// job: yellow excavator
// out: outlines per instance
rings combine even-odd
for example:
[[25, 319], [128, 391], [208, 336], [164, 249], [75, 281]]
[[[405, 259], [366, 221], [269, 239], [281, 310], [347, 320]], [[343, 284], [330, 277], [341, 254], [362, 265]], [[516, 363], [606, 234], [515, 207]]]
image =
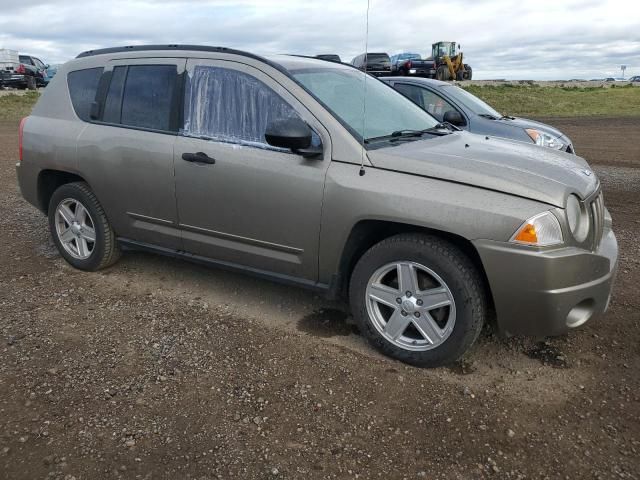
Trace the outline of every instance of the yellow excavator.
[[430, 59], [434, 62], [435, 78], [442, 81], [457, 80], [472, 80], [472, 68], [463, 62], [463, 54], [459, 45], [455, 42], [440, 41], [432, 45], [432, 55]]

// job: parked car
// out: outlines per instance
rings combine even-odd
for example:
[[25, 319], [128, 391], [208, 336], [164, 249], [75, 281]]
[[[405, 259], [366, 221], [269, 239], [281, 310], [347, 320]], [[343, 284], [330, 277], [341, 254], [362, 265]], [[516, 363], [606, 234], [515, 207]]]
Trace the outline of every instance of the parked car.
[[320, 55], [316, 55], [316, 58], [324, 60], [332, 61], [334, 62], [341, 63], [341, 58], [336, 54], [318, 54]]
[[431, 367], [453, 361], [472, 346], [491, 310], [497, 312], [497, 327], [508, 334], [559, 335], [606, 311], [616, 270], [618, 248], [597, 178], [583, 158], [514, 141], [480, 136], [442, 124], [398, 92], [373, 78], [366, 83], [367, 109], [363, 109], [366, 75], [350, 66], [313, 59], [279, 55], [266, 58], [225, 48], [168, 45], [124, 47], [85, 52], [59, 69], [58, 78], [42, 93], [31, 115], [21, 121], [17, 176], [23, 197], [48, 215], [50, 232], [63, 259], [76, 268], [93, 272], [115, 263], [122, 249], [141, 249], [249, 273], [322, 291], [332, 298], [346, 298], [364, 336], [381, 351], [403, 361]]
[[359, 55], [352, 60], [351, 64], [360, 70], [371, 74], [375, 76], [381, 76], [390, 75], [391, 71], [391, 65], [389, 56], [385, 53], [370, 53]]
[[4, 86], [6, 82], [11, 76], [13, 73], [15, 68], [19, 67], [19, 56], [17, 51], [8, 49], [0, 49], [0, 88]]
[[26, 55], [18, 55], [18, 62], [10, 68], [5, 68], [2, 77], [2, 82], [3, 86], [24, 89], [34, 89], [38, 87], [46, 85], [46, 70], [48, 66], [38, 59], [38, 58]]
[[574, 147], [570, 139], [560, 131], [553, 127], [543, 123], [527, 119], [503, 115], [483, 101], [462, 88], [449, 83], [431, 79], [398, 77], [387, 77], [382, 80], [390, 85], [436, 118], [439, 122], [447, 122], [476, 134], [513, 139], [575, 154]]
[[436, 73], [435, 61], [431, 60], [423, 60], [420, 54], [414, 53], [403, 53], [391, 56], [391, 68], [392, 74], [407, 76], [430, 77], [434, 77]]
[[57, 72], [57, 70], [59, 67], [59, 65], [49, 65], [47, 69], [46, 70], [46, 74], [45, 81], [47, 85], [50, 82]]

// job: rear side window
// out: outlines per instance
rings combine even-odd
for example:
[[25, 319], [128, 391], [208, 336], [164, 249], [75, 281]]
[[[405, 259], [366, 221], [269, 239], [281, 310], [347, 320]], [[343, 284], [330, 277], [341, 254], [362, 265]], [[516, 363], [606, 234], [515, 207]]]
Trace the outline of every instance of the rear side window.
[[79, 118], [85, 121], [90, 121], [89, 117], [91, 105], [95, 100], [99, 81], [103, 71], [102, 67], [98, 68], [94, 68], [74, 71], [69, 73], [67, 77], [67, 81], [72, 104], [75, 111]]
[[190, 75], [187, 87], [185, 109], [185, 135], [211, 138], [215, 140], [242, 143], [267, 145], [264, 134], [268, 123], [274, 120], [294, 117], [298, 116], [292, 107], [272, 89], [256, 78], [243, 72], [224, 68], [204, 66], [196, 66]]
[[172, 65], [140, 65], [129, 67], [125, 84], [122, 104], [121, 121], [123, 125], [160, 130], [169, 130], [171, 110], [177, 77], [177, 67]]
[[140, 128], [164, 131], [172, 131], [171, 118], [172, 108], [177, 82], [177, 67], [173, 65], [132, 65], [114, 67], [105, 102], [102, 120], [107, 123]]

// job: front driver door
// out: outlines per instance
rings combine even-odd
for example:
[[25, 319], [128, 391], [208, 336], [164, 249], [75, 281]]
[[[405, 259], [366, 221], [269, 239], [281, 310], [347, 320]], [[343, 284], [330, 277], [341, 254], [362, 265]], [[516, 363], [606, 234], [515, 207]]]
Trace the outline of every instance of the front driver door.
[[[185, 251], [235, 265], [288, 277], [296, 277], [311, 283], [316, 282], [319, 235], [325, 173], [329, 164], [331, 147], [329, 135], [319, 122], [292, 95], [265, 73], [249, 65], [228, 61], [189, 59], [187, 65], [184, 128], [176, 143], [174, 161], [178, 215]], [[267, 145], [264, 136], [267, 123], [277, 118], [285, 118], [294, 115], [301, 117], [315, 132], [315, 140], [324, 144], [324, 157], [310, 159]], [[202, 161], [195, 161], [191, 154], [199, 154]]]

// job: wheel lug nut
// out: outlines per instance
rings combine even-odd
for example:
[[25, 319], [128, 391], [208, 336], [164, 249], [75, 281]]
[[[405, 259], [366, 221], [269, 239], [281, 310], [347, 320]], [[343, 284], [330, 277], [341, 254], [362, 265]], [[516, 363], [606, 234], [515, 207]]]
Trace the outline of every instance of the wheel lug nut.
[[399, 304], [403, 303], [402, 302], [402, 300], [399, 296], [397, 299], [396, 297], [396, 302]]
[[417, 303], [418, 306], [422, 306], [423, 305], [423, 301], [420, 299], [418, 299], [416, 303]]
[[407, 312], [403, 310], [401, 312], [402, 317], [403, 316], [407, 316]]
[[414, 315], [417, 319], [418, 318], [420, 317], [420, 313], [419, 312], [415, 312]]
[[407, 290], [406, 295], [407, 297], [411, 297], [412, 296], [412, 292], [408, 291]]

